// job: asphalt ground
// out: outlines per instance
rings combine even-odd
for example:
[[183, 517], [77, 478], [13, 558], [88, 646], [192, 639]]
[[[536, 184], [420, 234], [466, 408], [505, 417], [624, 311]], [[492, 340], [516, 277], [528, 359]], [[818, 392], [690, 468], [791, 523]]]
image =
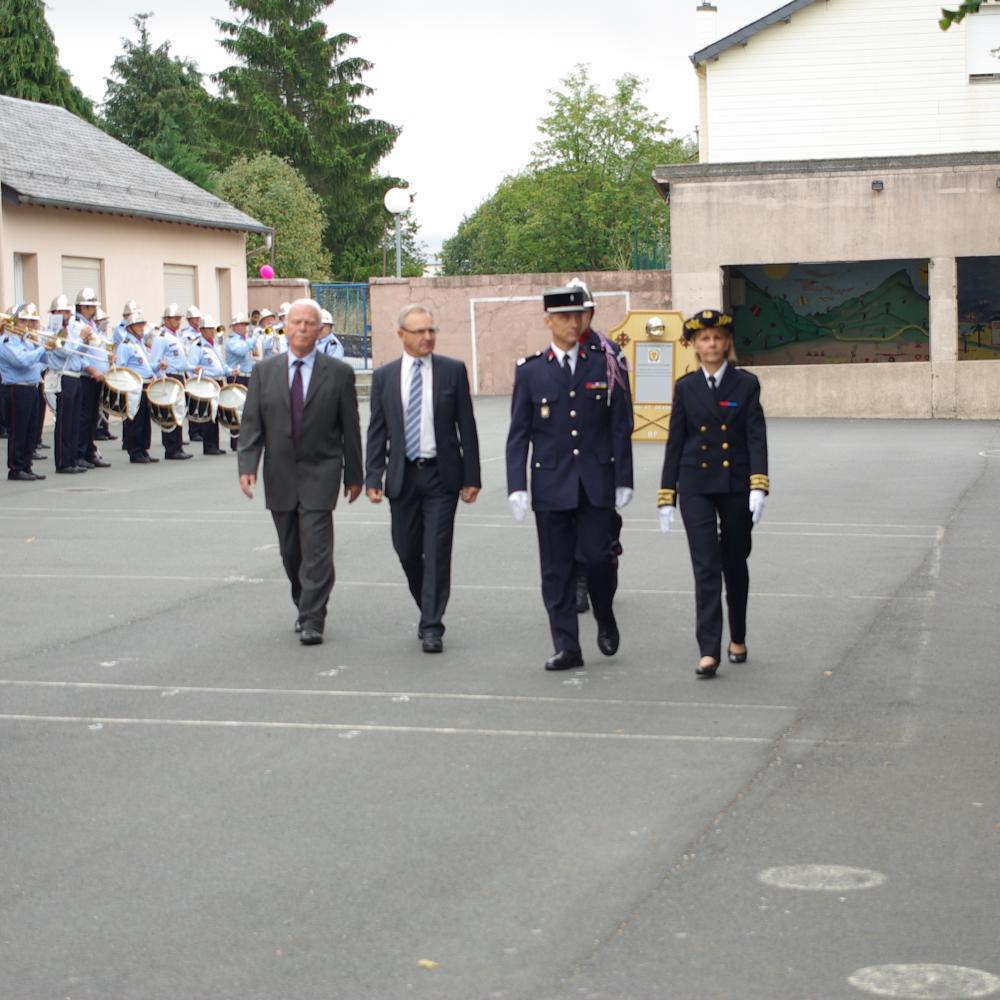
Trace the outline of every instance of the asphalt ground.
[[264, 502], [241, 497], [231, 455], [131, 467], [114, 441], [104, 448], [114, 468], [32, 484], [0, 482], [4, 606], [0, 642], [0, 996], [14, 1000], [398, 1000], [644, 1000], [837, 1000], [867, 996], [934, 998], [1000, 995], [1000, 627], [998, 623], [1000, 426], [995, 423], [774, 420], [770, 426], [772, 495], [753, 539], [748, 663], [697, 681], [691, 573], [682, 529], [661, 537], [654, 506], [663, 446], [636, 444], [637, 498], [626, 513], [617, 611], [623, 646], [614, 659], [598, 654], [592, 617], [582, 627], [586, 669], [554, 674], [541, 670], [551, 647], [540, 595], [535, 529], [508, 514], [503, 459], [508, 399], [477, 399], [485, 488], [475, 506], [460, 505], [444, 654], [423, 655], [415, 634], [417, 616], [390, 544], [388, 505], [342, 504], [336, 512], [336, 583], [324, 646], [302, 648]]

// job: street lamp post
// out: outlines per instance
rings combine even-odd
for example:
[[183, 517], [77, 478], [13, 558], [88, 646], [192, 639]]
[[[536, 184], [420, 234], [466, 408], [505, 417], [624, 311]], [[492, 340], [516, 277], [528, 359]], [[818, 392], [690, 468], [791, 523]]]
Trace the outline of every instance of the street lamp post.
[[408, 210], [411, 198], [409, 193], [404, 188], [394, 187], [387, 191], [384, 197], [384, 207], [394, 216], [395, 224], [396, 262], [395, 275], [397, 279], [401, 277], [401, 214]]

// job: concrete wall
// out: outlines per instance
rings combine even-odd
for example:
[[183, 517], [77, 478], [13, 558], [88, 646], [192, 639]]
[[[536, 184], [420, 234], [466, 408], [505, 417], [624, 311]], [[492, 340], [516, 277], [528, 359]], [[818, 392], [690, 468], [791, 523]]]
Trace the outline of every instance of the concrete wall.
[[373, 361], [376, 367], [398, 356], [401, 349], [396, 331], [398, 310], [409, 302], [421, 302], [433, 309], [439, 330], [436, 351], [463, 360], [468, 366], [474, 394], [505, 394], [511, 392], [516, 359], [545, 347], [551, 342], [543, 322], [541, 296], [544, 289], [563, 284], [576, 275], [586, 281], [597, 299], [594, 328], [605, 331], [617, 325], [630, 309], [670, 309], [672, 276], [667, 271], [641, 271], [637, 272], [598, 272], [573, 274], [535, 274], [403, 279], [385, 278], [372, 279], [370, 287]]
[[775, 24], [705, 64], [700, 138], [702, 159], [717, 162], [917, 154], [1000, 149], [1000, 87], [994, 82], [970, 82], [966, 48], [968, 39], [1000, 73], [1000, 60], [990, 59], [989, 50], [1000, 45], [1000, 10], [990, 8], [943, 33], [938, 27], [941, 0], [826, 0], [794, 13], [788, 22]]
[[276, 315], [281, 303], [294, 301], [300, 298], [311, 297], [310, 282], [306, 279], [275, 279], [267, 281], [260, 279], [248, 279], [248, 312], [258, 309], [268, 308]]
[[164, 264], [178, 264], [196, 267], [196, 305], [204, 311], [218, 314], [220, 302], [216, 271], [221, 269], [232, 310], [246, 310], [247, 294], [245, 274], [245, 235], [241, 232], [210, 229], [131, 218], [35, 206], [14, 206], [6, 203], [3, 208], [2, 258], [0, 262], [0, 308], [10, 304], [14, 293], [13, 254], [36, 254], [36, 274], [25, 279], [25, 295], [45, 312], [54, 296], [65, 292], [72, 300], [80, 289], [62, 287], [62, 256], [98, 259], [103, 262], [102, 288], [96, 289], [107, 311], [116, 322], [126, 299], [135, 299], [149, 318], [157, 321], [164, 306]]

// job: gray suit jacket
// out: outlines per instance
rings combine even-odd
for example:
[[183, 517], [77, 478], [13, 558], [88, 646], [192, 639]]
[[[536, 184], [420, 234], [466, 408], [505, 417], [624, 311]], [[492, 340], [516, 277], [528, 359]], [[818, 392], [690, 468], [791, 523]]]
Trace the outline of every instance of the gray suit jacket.
[[305, 400], [299, 446], [294, 449], [291, 434], [291, 411], [287, 355], [279, 354], [254, 365], [239, 433], [238, 460], [239, 474], [256, 474], [263, 452], [263, 478], [267, 509], [292, 512], [300, 505], [306, 510], [331, 510], [336, 507], [342, 476], [345, 484], [363, 484], [363, 471], [359, 416], [353, 368], [343, 362], [318, 353]]
[[[466, 368], [462, 361], [435, 354], [432, 358], [432, 401], [438, 470], [445, 487], [456, 493], [464, 486], [481, 486], [477, 430]], [[405, 461], [403, 410], [401, 396], [401, 359], [397, 359], [374, 371], [371, 392], [371, 415], [369, 424], [366, 487], [381, 489], [384, 475], [386, 495], [391, 501], [402, 491]]]

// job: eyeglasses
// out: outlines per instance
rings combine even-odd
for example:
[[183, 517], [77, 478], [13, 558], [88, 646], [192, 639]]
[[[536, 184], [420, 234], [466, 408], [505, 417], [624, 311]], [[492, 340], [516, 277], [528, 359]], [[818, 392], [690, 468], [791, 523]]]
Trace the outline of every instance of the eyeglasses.
[[433, 326], [413, 330], [403, 327], [402, 329], [404, 333], [422, 336], [425, 335], [433, 335], [437, 333], [437, 328]]

